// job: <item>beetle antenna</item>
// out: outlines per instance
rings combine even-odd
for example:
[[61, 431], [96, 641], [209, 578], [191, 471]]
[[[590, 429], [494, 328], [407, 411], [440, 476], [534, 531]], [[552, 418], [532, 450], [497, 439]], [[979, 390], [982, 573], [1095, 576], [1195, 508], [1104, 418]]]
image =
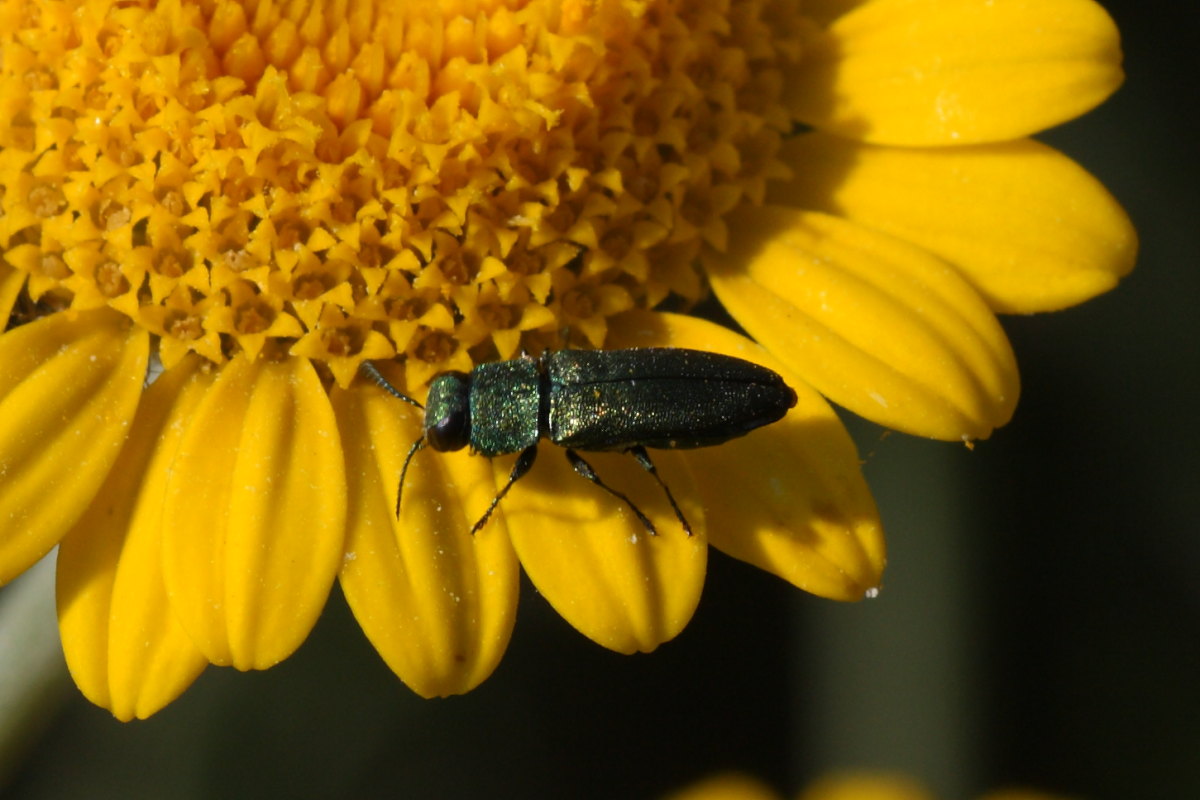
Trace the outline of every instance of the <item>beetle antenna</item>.
[[366, 377], [378, 386], [393, 396], [419, 409], [424, 409], [423, 405], [412, 398], [400, 392], [387, 380], [373, 363], [369, 361], [363, 361], [360, 365], [360, 372]]
[[407, 472], [411, 461], [417, 452], [425, 446], [426, 442], [425, 437], [423, 436], [416, 440], [410, 448], [404, 462], [401, 473], [397, 493], [395, 512], [397, 519], [399, 519], [402, 493]]
[[[412, 398], [400, 392], [387, 380], [373, 363], [369, 361], [363, 361], [360, 365], [360, 372], [379, 387], [393, 396], [419, 409], [424, 410], [424, 406]], [[397, 490], [395, 512], [397, 519], [399, 518], [403, 488], [409, 466], [415, 454], [425, 446], [426, 442], [424, 435], [413, 443], [408, 452], [404, 461]]]

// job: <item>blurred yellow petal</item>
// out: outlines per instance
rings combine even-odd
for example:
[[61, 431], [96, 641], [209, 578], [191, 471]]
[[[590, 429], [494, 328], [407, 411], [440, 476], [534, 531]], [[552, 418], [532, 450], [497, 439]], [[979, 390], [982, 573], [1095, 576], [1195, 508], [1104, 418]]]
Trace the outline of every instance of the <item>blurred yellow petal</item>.
[[1107, 13], [1092, 0], [873, 0], [839, 17], [810, 44], [799, 66], [787, 81], [789, 108], [803, 122], [856, 140], [905, 145], [961, 144], [999, 141], [1025, 136], [1081, 115], [1107, 98], [1123, 81], [1118, 30]]
[[[562, 617], [590, 639], [619, 653], [648, 652], [678, 634], [689, 621], [698, 602], [705, 575], [707, 548], [704, 519], [689, 472], [677, 454], [657, 451], [651, 456], [662, 478], [672, 490], [695, 534], [687, 537], [658, 485], [629, 454], [580, 452], [606, 484], [626, 494], [655, 525], [659, 535], [651, 536], [626, 505], [575, 473], [559, 448], [543, 443], [535, 468], [501, 501], [513, 544], [531, 581]], [[496, 459], [496, 480], [506, 480], [513, 459]]]
[[76, 683], [91, 702], [109, 709], [120, 721], [148, 717], [176, 698], [200, 673], [208, 662], [176, 620], [169, 606], [162, 575], [161, 540], [164, 527], [163, 502], [168, 471], [186, 423], [213, 379], [198, 357], [190, 356], [163, 375], [144, 394], [129, 439], [96, 499], [59, 547], [57, 589], [60, 628], [66, 660]]
[[49, 551], [80, 516], [105, 479], [127, 435], [141, 395], [148, 357], [148, 335], [109, 310], [55, 314], [0, 335], [0, 477], [0, 518], [5, 521], [0, 537], [0, 584], [10, 581]]
[[778, 575], [808, 592], [838, 600], [860, 600], [879, 585], [886, 560], [884, 537], [872, 497], [862, 475], [855, 445], [827, 402], [753, 342], [711, 323], [688, 316], [631, 312], [621, 316], [610, 345], [616, 347], [653, 346], [693, 347], [751, 360], [780, 372], [797, 393], [798, 403], [781, 422], [718, 446], [687, 451], [686, 456], [704, 506], [710, 543], [730, 555]]
[[877, 775], [833, 775], [821, 778], [809, 785], [799, 796], [798, 800], [935, 800], [935, 797], [918, 782], [908, 776], [881, 774]]
[[322, 608], [342, 557], [345, 525], [345, 488], [343, 458], [337, 427], [325, 390], [310, 362], [296, 357], [277, 362], [240, 356], [230, 361], [192, 414], [170, 472], [164, 514], [164, 573], [171, 602], [187, 632], [212, 663], [246, 669], [264, 669], [284, 659], [304, 640]]
[[680, 791], [667, 796], [667, 800], [780, 800], [780, 796], [764, 783], [752, 777], [734, 773], [708, 777]]
[[1111, 289], [1134, 265], [1138, 240], [1130, 220], [1106, 188], [1073, 161], [1055, 150], [1032, 140], [949, 149], [909, 149], [860, 145], [827, 135], [817, 134], [790, 139], [781, 155], [793, 165], [797, 180], [775, 187], [770, 200], [802, 208], [826, 211], [919, 245], [953, 263], [997, 311], [1023, 313], [1061, 309]]
[[344, 594], [363, 631], [394, 672], [413, 690], [426, 698], [468, 692], [491, 674], [505, 651], [514, 625], [519, 586], [518, 564], [499, 513], [474, 537], [469, 532], [496, 492], [490, 462], [466, 452], [440, 454], [426, 448], [414, 458], [407, 475], [400, 523], [395, 520], [396, 491], [403, 460], [411, 444], [422, 435], [421, 413], [370, 385], [334, 391], [333, 402], [347, 447], [348, 535], [340, 579]]
[[863, 416], [898, 430], [945, 440], [984, 438], [1010, 418], [1019, 390], [1015, 362], [1007, 340], [995, 317], [974, 291], [950, 266], [910, 244], [827, 215], [771, 207], [740, 213], [733, 228], [740, 234], [727, 254], [710, 258], [710, 277], [714, 291], [737, 321], [780, 361], [831, 400]]

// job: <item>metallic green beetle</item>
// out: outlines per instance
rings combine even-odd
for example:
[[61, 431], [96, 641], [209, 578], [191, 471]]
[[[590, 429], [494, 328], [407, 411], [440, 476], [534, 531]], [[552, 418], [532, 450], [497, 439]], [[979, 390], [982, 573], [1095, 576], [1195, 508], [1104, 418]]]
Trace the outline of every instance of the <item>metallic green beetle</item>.
[[454, 451], [470, 446], [472, 452], [488, 457], [520, 452], [507, 482], [472, 529], [473, 534], [482, 528], [506, 492], [531, 469], [542, 437], [564, 448], [574, 471], [627, 504], [652, 536], [657, 533], [651, 521], [626, 495], [606, 485], [575, 450], [629, 452], [660, 485], [687, 534], [692, 535], [690, 526], [647, 454], [646, 448], [683, 449], [716, 445], [781, 419], [796, 402], [796, 394], [776, 372], [745, 360], [709, 352], [677, 348], [647, 348], [610, 351], [566, 350], [478, 365], [470, 373], [446, 372], [434, 377], [425, 406], [396, 390], [369, 361], [362, 364], [362, 372], [386, 392], [425, 411], [424, 435], [411, 446], [402, 468], [396, 506], [398, 516], [404, 479], [413, 456], [426, 445], [438, 451]]

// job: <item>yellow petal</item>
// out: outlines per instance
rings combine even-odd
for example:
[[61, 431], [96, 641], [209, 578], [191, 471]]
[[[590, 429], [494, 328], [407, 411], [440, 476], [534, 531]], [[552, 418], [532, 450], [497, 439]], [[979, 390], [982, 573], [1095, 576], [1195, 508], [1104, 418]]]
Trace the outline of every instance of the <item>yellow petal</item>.
[[727, 773], [709, 777], [668, 796], [666, 800], [779, 800], [779, 795], [762, 782], [752, 777], [735, 773]]
[[953, 263], [997, 311], [1021, 313], [1054, 310], [1076, 304], [1112, 288], [1134, 265], [1138, 241], [1130, 219], [1103, 186], [1077, 164], [1054, 149], [1031, 140], [951, 149], [910, 149], [858, 145], [832, 136], [818, 134], [788, 141], [782, 155], [793, 165], [797, 180], [777, 187], [770, 200], [794, 206], [833, 213], [917, 244]]
[[7, 582], [47, 553], [78, 518], [98, 490], [124, 443], [141, 394], [148, 356], [148, 336], [109, 310], [57, 313], [0, 335], [0, 486], [0, 585]]
[[159, 378], [146, 392], [135, 419], [132, 434], [93, 504], [60, 544], [57, 565], [57, 590], [60, 628], [66, 661], [77, 686], [91, 701], [110, 710], [118, 719], [147, 718], [180, 695], [208, 663], [176, 620], [169, 606], [162, 575], [161, 545], [164, 494], [169, 468], [187, 421], [212, 380], [199, 358], [191, 355]]
[[[543, 443], [536, 466], [502, 501], [512, 542], [531, 581], [565, 620], [594, 641], [619, 653], [647, 652], [678, 634], [689, 621], [698, 602], [705, 574], [707, 547], [702, 510], [696, 500], [697, 492], [684, 463], [676, 454], [655, 453], [652, 460], [677, 499], [695, 534], [687, 537], [656, 482], [629, 455], [610, 453], [580, 453], [604, 482], [627, 495], [653, 522], [659, 535], [651, 536], [626, 505], [575, 473], [559, 448]], [[496, 480], [506, 480], [512, 459], [497, 459]]]
[[2, 261], [0, 261], [0, 320], [9, 320], [17, 298], [27, 279], [27, 272], [15, 269]]
[[829, 399], [880, 424], [910, 433], [948, 440], [982, 438], [1010, 418], [1018, 393], [1018, 377], [1012, 351], [996, 319], [975, 292], [949, 265], [909, 244], [827, 215], [771, 207], [742, 211], [731, 226], [740, 236], [730, 253], [710, 259], [713, 290], [740, 324], [778, 359]]
[[905, 775], [884, 773], [876, 774], [835, 774], [820, 778], [799, 795], [799, 800], [934, 800], [934, 796], [915, 780]]
[[475, 687], [492, 673], [506, 649], [514, 623], [519, 586], [518, 564], [499, 515], [474, 537], [469, 531], [496, 492], [489, 461], [462, 451], [440, 455], [426, 448], [413, 459], [407, 475], [400, 523], [394, 518], [399, 472], [408, 449], [421, 435], [421, 413], [372, 386], [357, 386], [348, 391], [335, 390], [333, 400], [347, 450], [348, 536], [340, 578], [344, 594], [362, 629], [393, 671], [414, 691], [426, 697], [461, 694]]
[[173, 608], [189, 635], [212, 663], [246, 669], [265, 669], [287, 657], [305, 638], [324, 604], [344, 551], [345, 491], [343, 456], [336, 424], [326, 393], [310, 362], [296, 357], [277, 362], [240, 356], [230, 361], [192, 414], [172, 466], [166, 492], [163, 548], [165, 580]]
[[750, 360], [780, 372], [797, 393], [797, 404], [782, 421], [718, 446], [685, 452], [704, 506], [710, 543], [730, 555], [771, 572], [811, 593], [839, 600], [860, 600], [879, 585], [886, 558], [884, 539], [876, 508], [860, 469], [856, 448], [836, 415], [823, 398], [754, 343], [722, 327], [693, 317], [632, 311], [613, 320], [614, 335], [608, 343], [614, 347], [670, 346], [702, 349]]
[[993, 142], [1025, 136], [1081, 115], [1107, 98], [1123, 80], [1118, 30], [1103, 8], [1088, 0], [873, 0], [834, 20], [822, 35], [811, 42], [802, 61], [786, 83], [791, 111], [806, 124], [854, 139], [904, 145]]

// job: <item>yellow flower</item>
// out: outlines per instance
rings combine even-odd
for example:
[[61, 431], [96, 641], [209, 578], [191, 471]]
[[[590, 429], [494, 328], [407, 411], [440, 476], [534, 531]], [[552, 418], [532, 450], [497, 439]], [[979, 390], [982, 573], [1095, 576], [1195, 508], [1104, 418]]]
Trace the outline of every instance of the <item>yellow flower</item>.
[[[2, 0], [0, 21], [0, 308], [11, 320], [0, 347], [0, 583], [13, 578], [59, 542], [59, 616], [68, 664], [84, 694], [122, 719], [148, 716], [181, 693], [207, 663], [263, 669], [287, 657], [306, 637], [336, 577], [365, 633], [402, 680], [426, 697], [468, 691], [495, 669], [514, 624], [519, 564], [550, 603], [585, 635], [618, 652], [647, 651], [681, 631], [699, 601], [708, 543], [821, 596], [855, 600], [877, 588], [885, 559], [878, 518], [850, 440], [823, 397], [896, 429], [954, 441], [984, 437], [1010, 417], [1018, 392], [1014, 358], [993, 313], [1061, 308], [1106, 290], [1132, 266], [1136, 240], [1123, 213], [1095, 181], [1060, 154], [1023, 137], [1099, 104], [1122, 80], [1116, 30], [1089, 0], [823, 0], [447, 0], [443, 2]], [[389, 379], [417, 397], [436, 372], [566, 346], [690, 346], [759, 360], [784, 374], [800, 400], [784, 422], [724, 446], [656, 459], [697, 534], [686, 538], [654, 483], [621, 456], [596, 456], [597, 471], [645, 510], [663, 533], [649, 538], [626, 509], [547, 453], [476, 537], [467, 533], [511, 469], [511, 460], [422, 452], [412, 468], [401, 521], [392, 513], [401, 459], [421, 428], [416, 413], [355, 376], [363, 360], [380, 360]], [[710, 288], [757, 343], [694, 317], [647, 309], [689, 310]], [[146, 388], [152, 358], [166, 371]]]
[[[861, 773], [857, 774], [834, 774], [817, 779], [798, 795], [798, 800], [935, 800], [935, 796], [918, 782], [906, 776], [898, 775]], [[669, 800], [780, 800], [780, 796], [769, 787], [751, 777], [736, 773], [727, 773], [706, 778], [670, 796]], [[1063, 798], [1033, 790], [1010, 789], [991, 792], [981, 796], [979, 800], [1063, 800]]]

